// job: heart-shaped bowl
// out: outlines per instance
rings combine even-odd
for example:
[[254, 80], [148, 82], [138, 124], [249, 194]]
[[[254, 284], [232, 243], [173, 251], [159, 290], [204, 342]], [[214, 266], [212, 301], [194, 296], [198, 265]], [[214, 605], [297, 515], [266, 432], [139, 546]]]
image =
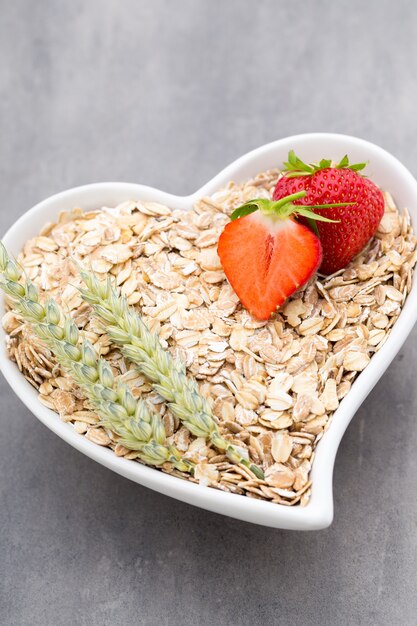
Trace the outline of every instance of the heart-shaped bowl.
[[[372, 358], [368, 366], [358, 377], [334, 414], [331, 426], [318, 444], [311, 474], [313, 485], [311, 498], [306, 507], [289, 507], [226, 492], [192, 483], [124, 458], [117, 457], [112, 450], [101, 447], [76, 433], [71, 425], [63, 422], [57, 414], [44, 406], [38, 399], [36, 390], [27, 382], [14, 363], [8, 359], [5, 348], [5, 332], [1, 329], [0, 368], [15, 393], [38, 419], [61, 438], [81, 452], [119, 474], [159, 492], [208, 510], [257, 524], [284, 529], [309, 530], [325, 528], [333, 521], [332, 475], [336, 453], [344, 432], [356, 411], [398, 352], [417, 319], [417, 288], [415, 280], [402, 311], [387, 341]], [[347, 153], [352, 162], [369, 162], [367, 174], [383, 189], [390, 191], [400, 209], [407, 207], [413, 221], [417, 225], [417, 182], [408, 170], [393, 156], [378, 146], [358, 138], [338, 134], [314, 133], [294, 136], [275, 141], [250, 152], [235, 161], [192, 195], [181, 197], [139, 184], [119, 183], [99, 183], [73, 188], [55, 195], [41, 202], [20, 217], [2, 239], [10, 252], [16, 255], [28, 239], [36, 235], [45, 223], [56, 219], [60, 210], [69, 210], [76, 206], [91, 210], [104, 206], [115, 206], [124, 201], [135, 199], [154, 201], [179, 209], [189, 209], [199, 197], [212, 194], [230, 181], [241, 182], [265, 170], [281, 166], [291, 148], [307, 162], [314, 162], [324, 157], [338, 160]]]

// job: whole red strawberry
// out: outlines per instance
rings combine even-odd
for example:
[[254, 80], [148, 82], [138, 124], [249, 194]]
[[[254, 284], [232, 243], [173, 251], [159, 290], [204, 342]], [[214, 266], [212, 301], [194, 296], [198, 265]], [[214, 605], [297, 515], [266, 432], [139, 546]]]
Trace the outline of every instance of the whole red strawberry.
[[[331, 161], [323, 159], [319, 165], [306, 165], [291, 150], [282, 177], [278, 180], [272, 198], [277, 201], [286, 196], [302, 191], [306, 192], [305, 196], [295, 201], [294, 204], [308, 206], [312, 205], [350, 203], [346, 205], [314, 210], [314, 212], [330, 218], [333, 222], [314, 222], [314, 230], [319, 235], [324, 256], [319, 270], [325, 274], [331, 274], [346, 266], [366, 245], [375, 233], [384, 212], [384, 198], [379, 188], [369, 179], [358, 173], [367, 165], [363, 163], [351, 165], [346, 155], [338, 165], [331, 167]], [[300, 220], [305, 222], [306, 218], [301, 217]]]

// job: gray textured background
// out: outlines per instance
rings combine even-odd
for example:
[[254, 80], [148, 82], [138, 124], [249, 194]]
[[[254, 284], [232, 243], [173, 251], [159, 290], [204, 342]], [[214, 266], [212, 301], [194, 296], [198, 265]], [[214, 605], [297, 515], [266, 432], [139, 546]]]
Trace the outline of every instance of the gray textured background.
[[[86, 182], [116, 180], [143, 182], [180, 194], [191, 192], [237, 156], [263, 143], [293, 133], [320, 130], [345, 132], [369, 139], [392, 151], [417, 175], [417, 9], [414, 3], [391, 0], [287, 3], [276, 0], [141, 0], [8, 2], [0, 0], [0, 225], [2, 233], [26, 209], [54, 192]], [[0, 482], [0, 623], [5, 626], [45, 626], [218, 624], [228, 626], [254, 625], [413, 625], [417, 611], [416, 576], [417, 485], [416, 436], [417, 387], [415, 380], [417, 330], [358, 413], [341, 444], [335, 472], [336, 515], [331, 529], [305, 534], [264, 529], [198, 510], [137, 486], [82, 456], [41, 425], [1, 381]]]

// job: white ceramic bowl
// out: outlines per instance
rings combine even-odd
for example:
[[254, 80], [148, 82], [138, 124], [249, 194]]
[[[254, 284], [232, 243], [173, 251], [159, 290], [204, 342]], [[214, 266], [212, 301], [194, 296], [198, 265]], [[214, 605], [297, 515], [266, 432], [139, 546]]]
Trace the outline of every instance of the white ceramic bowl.
[[[336, 453], [343, 434], [356, 411], [398, 352], [417, 319], [417, 288], [415, 283], [388, 340], [357, 379], [335, 413], [331, 426], [319, 443], [312, 471], [313, 486], [311, 500], [306, 507], [288, 507], [227, 493], [173, 477], [152, 468], [118, 457], [110, 450], [96, 445], [74, 431], [72, 426], [61, 421], [57, 415], [39, 402], [36, 392], [6, 356], [4, 330], [0, 331], [0, 367], [5, 377], [22, 402], [49, 428], [73, 447], [117, 473], [154, 490], [202, 508], [250, 522], [283, 529], [310, 530], [325, 528], [332, 522], [333, 514], [332, 474]], [[98, 183], [74, 188], [55, 195], [41, 202], [22, 216], [2, 238], [10, 253], [18, 253], [26, 240], [36, 235], [45, 223], [56, 219], [59, 211], [77, 206], [90, 210], [104, 205], [113, 206], [130, 199], [155, 200], [175, 208], [191, 208], [197, 198], [214, 192], [231, 180], [242, 181], [264, 170], [282, 165], [291, 148], [306, 161], [311, 162], [324, 157], [339, 160], [347, 152], [352, 162], [370, 161], [366, 172], [381, 188], [389, 190], [400, 208], [407, 207], [417, 225], [417, 182], [407, 169], [394, 157], [376, 145], [354, 137], [332, 134], [318, 133], [294, 136], [267, 144], [239, 158], [192, 195], [184, 197], [175, 196], [143, 185], [124, 183]]]

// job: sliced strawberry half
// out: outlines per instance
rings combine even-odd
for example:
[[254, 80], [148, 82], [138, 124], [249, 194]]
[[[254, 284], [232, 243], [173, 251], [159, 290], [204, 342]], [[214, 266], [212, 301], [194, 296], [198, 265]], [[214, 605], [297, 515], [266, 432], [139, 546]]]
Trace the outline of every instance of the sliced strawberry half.
[[[219, 239], [218, 252], [223, 268], [228, 279], [243, 305], [259, 320], [267, 320], [270, 316], [290, 295], [307, 282], [317, 270], [322, 260], [322, 248], [319, 238], [307, 227], [293, 219], [298, 214], [306, 218], [322, 221], [331, 221], [324, 217], [316, 214], [311, 209], [320, 207], [304, 207], [293, 205], [294, 201], [304, 196], [306, 192], [300, 191], [276, 202], [264, 199], [253, 200], [234, 211], [231, 222], [226, 225]], [[329, 205], [320, 205], [321, 209]]]

